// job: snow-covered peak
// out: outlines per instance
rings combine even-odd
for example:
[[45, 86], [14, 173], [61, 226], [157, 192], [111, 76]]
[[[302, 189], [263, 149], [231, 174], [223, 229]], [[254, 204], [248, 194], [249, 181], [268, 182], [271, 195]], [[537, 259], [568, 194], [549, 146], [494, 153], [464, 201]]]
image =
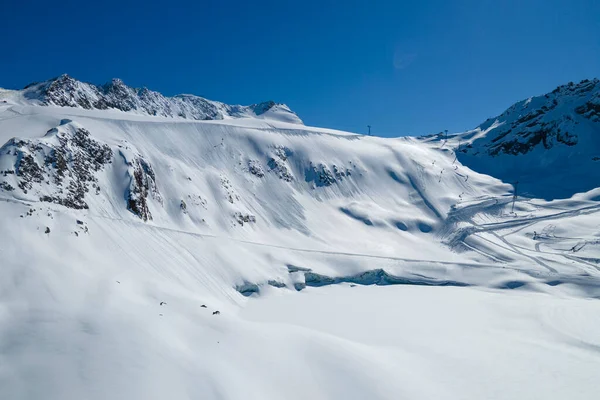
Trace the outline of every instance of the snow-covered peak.
[[455, 146], [460, 146], [458, 154], [462, 162], [481, 172], [496, 176], [507, 182], [519, 181], [524, 192], [534, 197], [555, 198], [569, 197], [575, 193], [586, 191], [596, 187], [600, 176], [600, 80], [594, 79], [559, 86], [550, 93], [517, 102], [497, 117], [488, 119], [474, 130], [454, 137]]
[[477, 144], [486, 147], [484, 151], [493, 156], [500, 154], [526, 154], [540, 144], [548, 149], [557, 144], [572, 146], [577, 143], [578, 138], [576, 125], [585, 120], [595, 123], [600, 123], [600, 83], [598, 79], [582, 81], [578, 84], [570, 83], [558, 87], [550, 93], [526, 99], [514, 104], [498, 117], [489, 119], [479, 126], [480, 131], [487, 130], [495, 124], [497, 128], [492, 130], [485, 136], [487, 140], [479, 140]]
[[231, 118], [255, 118], [277, 120], [297, 124], [302, 124], [301, 119], [286, 105], [270, 101], [247, 106], [235, 105], [230, 105], [189, 94], [184, 94], [171, 97], [167, 97], [158, 92], [144, 88], [138, 89], [127, 86], [121, 79], [113, 79], [109, 82], [100, 86], [79, 81], [65, 74], [44, 82], [30, 84], [20, 91], [6, 91], [0, 92], [0, 98], [9, 99], [17, 103], [38, 105], [81, 108], [91, 110], [119, 110], [125, 112], [145, 115], [198, 120], [219, 120]]

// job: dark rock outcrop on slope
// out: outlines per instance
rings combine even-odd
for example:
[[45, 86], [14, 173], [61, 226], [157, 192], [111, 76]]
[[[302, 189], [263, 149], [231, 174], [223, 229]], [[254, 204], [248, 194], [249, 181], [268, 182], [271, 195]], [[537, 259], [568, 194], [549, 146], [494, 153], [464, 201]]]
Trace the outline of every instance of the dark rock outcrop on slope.
[[464, 147], [461, 152], [474, 154], [478, 152], [486, 153], [492, 156], [507, 154], [515, 155], [528, 153], [540, 145], [547, 150], [559, 145], [574, 146], [579, 142], [579, 135], [583, 128], [579, 126], [585, 120], [590, 123], [600, 123], [600, 80], [583, 80], [578, 84], [571, 83], [558, 87], [550, 93], [516, 103], [498, 117], [490, 119], [480, 126], [481, 130], [491, 130], [484, 138], [474, 143], [472, 148]]
[[[31, 190], [42, 201], [60, 204], [70, 208], [79, 209], [87, 209], [86, 194], [91, 192], [98, 194], [100, 190], [96, 173], [104, 168], [107, 164], [111, 163], [113, 154], [111, 148], [107, 145], [94, 140], [86, 129], [72, 124], [69, 120], [64, 120], [59, 128], [50, 129], [44, 138], [33, 140], [13, 138], [0, 149], [0, 161], [5, 169], [2, 172], [3, 180], [0, 184], [3, 190], [15, 190], [14, 185], [24, 194], [28, 194]], [[16, 185], [11, 184], [12, 180]]]
[[[114, 158], [114, 151], [110, 146], [95, 139], [87, 129], [70, 120], [62, 120], [59, 126], [48, 131], [44, 137], [37, 139], [25, 139], [13, 138], [0, 148], [0, 191], [9, 192], [12, 197], [29, 201], [38, 201], [54, 203], [73, 209], [89, 209], [89, 195], [98, 196], [105, 190], [121, 192], [124, 198], [127, 209], [144, 221], [153, 219], [148, 202], [152, 199], [162, 206], [162, 198], [157, 186], [155, 173], [149, 162], [133, 148], [120, 146], [117, 151], [121, 158]], [[115, 171], [115, 163], [118, 171], [122, 171], [121, 159], [125, 169], [125, 177], [129, 178], [125, 188], [119, 182], [110, 181]], [[113, 174], [105, 174], [110, 167]]]

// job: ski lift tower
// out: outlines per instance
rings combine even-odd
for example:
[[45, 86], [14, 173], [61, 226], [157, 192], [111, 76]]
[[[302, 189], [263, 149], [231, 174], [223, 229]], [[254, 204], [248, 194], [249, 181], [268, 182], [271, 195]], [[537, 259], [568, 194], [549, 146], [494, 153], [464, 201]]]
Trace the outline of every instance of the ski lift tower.
[[514, 213], [515, 202], [516, 202], [518, 195], [518, 181], [515, 181], [513, 187], [514, 185], [513, 197], [512, 208], [511, 213]]

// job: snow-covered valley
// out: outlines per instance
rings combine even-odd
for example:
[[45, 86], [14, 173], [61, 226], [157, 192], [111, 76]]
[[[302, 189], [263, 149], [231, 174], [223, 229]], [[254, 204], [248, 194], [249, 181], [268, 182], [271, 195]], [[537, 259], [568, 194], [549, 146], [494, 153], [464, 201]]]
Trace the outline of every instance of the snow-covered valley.
[[[595, 135], [600, 130], [594, 106], [600, 84], [581, 83], [586, 92], [568, 89], [556, 103], [580, 110], [581, 123], [549, 147], [553, 123], [542, 122], [544, 139], [529, 141], [527, 151], [504, 130], [504, 115], [470, 132], [419, 138], [384, 139], [307, 126], [285, 105], [269, 102], [251, 106], [229, 106], [192, 96], [168, 98], [154, 92], [130, 89], [119, 81], [100, 88], [62, 77], [21, 91], [0, 91], [0, 318], [0, 386], [8, 398], [147, 399], [278, 399], [555, 398], [592, 399], [600, 390], [600, 309], [600, 189], [591, 184]], [[521, 196], [513, 199], [513, 186], [483, 172], [495, 171], [504, 179], [511, 161], [528, 169], [523, 181], [530, 193], [540, 189], [530, 179], [536, 160], [546, 160], [546, 170], [559, 167], [561, 157], [572, 160], [560, 179], [588, 177], [581, 193], [543, 190], [540, 198]], [[502, 149], [521, 149], [515, 153], [481, 155], [502, 138], [514, 140]], [[553, 116], [527, 109], [522, 123]], [[574, 161], [583, 154], [588, 157], [578, 170]], [[582, 98], [571, 107], [572, 91]], [[518, 107], [544, 107], [531, 101]]]

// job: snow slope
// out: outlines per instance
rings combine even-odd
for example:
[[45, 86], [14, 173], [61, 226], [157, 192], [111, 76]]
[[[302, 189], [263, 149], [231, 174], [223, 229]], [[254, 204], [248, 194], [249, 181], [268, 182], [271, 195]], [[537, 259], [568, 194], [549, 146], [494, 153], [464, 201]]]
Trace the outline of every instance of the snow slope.
[[[599, 302], [514, 291], [509, 292], [485, 291], [469, 288], [403, 286], [386, 287], [338, 286], [324, 289], [310, 290], [298, 295], [271, 293], [252, 302], [241, 312], [243, 317], [255, 322], [298, 327], [311, 333], [323, 333], [339, 341], [327, 348], [334, 351], [344, 348], [353, 353], [348, 362], [333, 354], [323, 354], [315, 360], [330, 360], [345, 376], [335, 376], [320, 384], [327, 392], [325, 398], [456, 399], [511, 399], [560, 398], [591, 399], [598, 395], [598, 326], [593, 317], [600, 307]], [[347, 376], [351, 376], [356, 384], [348, 385]]]
[[[9, 398], [170, 399], [307, 398], [529, 398], [534, 397], [591, 399], [598, 388], [597, 298], [600, 294], [598, 189], [551, 201], [521, 197], [512, 208], [512, 186], [463, 166], [452, 141], [414, 138], [384, 139], [304, 126], [277, 105], [262, 113], [204, 121], [131, 110], [57, 106], [24, 96], [24, 92], [0, 92], [0, 255], [0, 385]], [[502, 360], [496, 365], [489, 364], [490, 357]], [[489, 131], [477, 131], [483, 141]], [[364, 288], [360, 285], [401, 286]]]

